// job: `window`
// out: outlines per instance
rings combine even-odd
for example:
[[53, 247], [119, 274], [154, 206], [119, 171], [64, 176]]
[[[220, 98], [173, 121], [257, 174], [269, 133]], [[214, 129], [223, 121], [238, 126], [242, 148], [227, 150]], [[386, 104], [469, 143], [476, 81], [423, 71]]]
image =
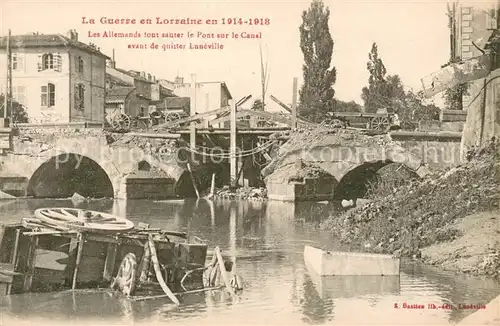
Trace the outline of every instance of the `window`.
[[53, 70], [59, 72], [63, 71], [62, 70], [62, 58], [60, 54], [56, 53], [55, 54], [51, 53], [46, 53], [44, 54], [40, 54], [38, 58], [38, 71], [49, 70]]
[[12, 89], [12, 96], [15, 101], [23, 105], [25, 105], [26, 95], [26, 88], [23, 86], [13, 86]]
[[19, 54], [13, 54], [12, 57], [12, 69], [16, 71], [20, 71], [24, 69], [24, 57]]
[[41, 86], [41, 106], [44, 107], [51, 107], [55, 106], [55, 85], [51, 83], [49, 83], [49, 84]]
[[77, 56], [75, 63], [76, 67], [76, 71], [81, 73], [83, 72], [84, 62], [81, 56], [79, 56], [78, 58]]
[[81, 84], [77, 84], [76, 86], [75, 84], [75, 108], [78, 110], [83, 110], [84, 108], [84, 102], [85, 86]]
[[486, 28], [489, 29], [496, 29], [497, 27], [497, 10], [493, 4], [493, 8], [489, 9], [486, 13]]

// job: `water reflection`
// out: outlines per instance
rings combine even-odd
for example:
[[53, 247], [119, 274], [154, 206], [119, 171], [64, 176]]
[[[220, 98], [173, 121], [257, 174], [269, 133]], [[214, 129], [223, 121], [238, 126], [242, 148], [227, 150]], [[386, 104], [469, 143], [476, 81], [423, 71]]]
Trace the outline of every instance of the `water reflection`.
[[[184, 231], [207, 240], [210, 247], [219, 246], [227, 257], [236, 260], [237, 270], [246, 286], [237, 303], [221, 292], [193, 294], [183, 297], [181, 306], [177, 307], [164, 300], [133, 302], [111, 293], [71, 293], [29, 294], [3, 298], [2, 312], [8, 315], [18, 315], [28, 319], [38, 315], [49, 319], [77, 318], [81, 320], [91, 320], [98, 315], [107, 320], [119, 320], [124, 323], [186, 323], [201, 324], [240, 323], [242, 318], [248, 318], [247, 324], [323, 324], [333, 320], [337, 323], [365, 323], [369, 321], [381, 324], [441, 324], [462, 319], [468, 311], [406, 311], [394, 309], [394, 303], [475, 303], [488, 301], [499, 293], [498, 284], [490, 280], [462, 277], [412, 264], [403, 264], [400, 278], [351, 277], [321, 278], [309, 272], [304, 264], [303, 251], [305, 243], [338, 250], [338, 243], [327, 233], [313, 229], [307, 229], [297, 222], [318, 220], [336, 212], [333, 205], [306, 203], [210, 201], [202, 200], [150, 201], [137, 200], [119, 201], [102, 200], [80, 203], [78, 207], [108, 212], [165, 229]], [[18, 222], [20, 218], [31, 216], [36, 208], [51, 206], [73, 207], [71, 200], [16, 200], [0, 202], [0, 219], [5, 222]]]

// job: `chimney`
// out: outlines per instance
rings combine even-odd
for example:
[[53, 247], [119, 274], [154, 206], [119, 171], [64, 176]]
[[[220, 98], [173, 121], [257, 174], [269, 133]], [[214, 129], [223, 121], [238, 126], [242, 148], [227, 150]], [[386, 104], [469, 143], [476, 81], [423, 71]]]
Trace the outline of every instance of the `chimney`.
[[115, 54], [115, 50], [113, 47], [112, 52], [112, 58], [109, 63], [109, 66], [114, 69], [116, 68]]
[[181, 77], [177, 76], [175, 79], [175, 83], [176, 85], [180, 85], [183, 84], [183, 77]]
[[78, 40], [78, 34], [75, 29], [72, 29], [68, 31], [68, 36], [71, 41], [77, 42]]
[[142, 78], [146, 78], [146, 72], [142, 71], [141, 70], [140, 75]]

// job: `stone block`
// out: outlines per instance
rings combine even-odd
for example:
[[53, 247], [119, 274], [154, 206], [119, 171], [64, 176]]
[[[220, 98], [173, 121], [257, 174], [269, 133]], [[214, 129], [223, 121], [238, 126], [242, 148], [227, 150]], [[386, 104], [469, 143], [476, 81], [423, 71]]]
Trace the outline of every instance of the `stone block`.
[[469, 39], [465, 39], [467, 40], [462, 40], [462, 46], [470, 46], [472, 45], [472, 41]]
[[466, 7], [463, 7], [461, 10], [462, 14], [470, 14], [471, 10], [470, 12], [470, 8]]
[[466, 33], [462, 34], [462, 39], [464, 40], [469, 39], [471, 38], [471, 34], [469, 33]]
[[471, 47], [466, 45], [464, 46], [462, 46], [462, 53], [470, 52], [471, 51]]
[[462, 27], [462, 33], [471, 33], [473, 32], [473, 28], [471, 27]]
[[466, 20], [462, 22], [462, 27], [469, 27], [471, 26], [471, 22], [472, 21]]
[[311, 267], [316, 273], [322, 276], [347, 275], [377, 275], [392, 276], [400, 274], [400, 259], [390, 255], [344, 252], [332, 252], [309, 246], [305, 246], [304, 251], [304, 259], [307, 265]]

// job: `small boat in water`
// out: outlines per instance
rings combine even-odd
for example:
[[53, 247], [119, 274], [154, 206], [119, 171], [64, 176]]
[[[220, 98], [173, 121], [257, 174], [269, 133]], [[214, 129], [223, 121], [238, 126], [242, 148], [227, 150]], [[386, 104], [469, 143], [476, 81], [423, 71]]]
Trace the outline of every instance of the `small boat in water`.
[[[240, 285], [233, 281], [240, 279], [235, 275], [229, 276], [231, 264], [223, 259], [218, 246], [214, 250], [214, 255], [210, 264], [205, 265], [208, 247], [205, 241], [195, 236], [190, 237], [184, 232], [169, 231], [153, 228], [144, 223], [135, 224], [130, 220], [106, 213], [72, 208], [58, 208], [39, 208], [34, 212], [35, 218], [23, 218], [20, 223], [0, 226], [0, 283], [5, 284], [5, 295], [20, 293], [55, 291], [68, 289], [109, 288], [117, 290], [130, 297], [139, 300], [161, 297], [169, 297], [174, 303], [179, 304], [178, 295], [209, 290], [226, 288], [232, 295]], [[208, 269], [211, 275], [204, 278]]]

